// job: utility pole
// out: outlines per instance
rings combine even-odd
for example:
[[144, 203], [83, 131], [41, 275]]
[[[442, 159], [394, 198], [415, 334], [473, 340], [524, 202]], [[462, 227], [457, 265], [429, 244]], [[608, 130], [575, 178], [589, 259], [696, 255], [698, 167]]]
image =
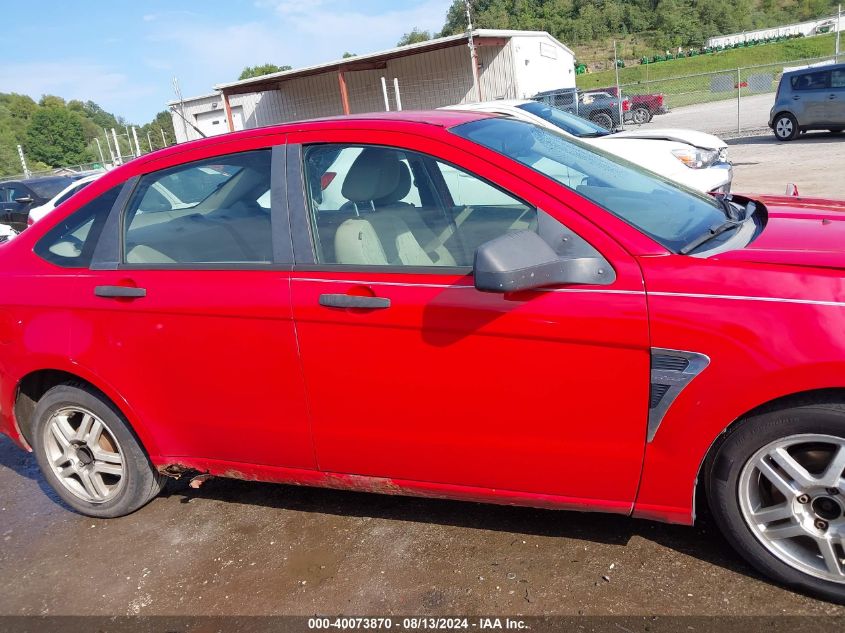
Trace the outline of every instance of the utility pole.
[[116, 152], [116, 163], [119, 165], [123, 164], [120, 147], [117, 136], [115, 128], [112, 128], [111, 130]]
[[468, 44], [471, 54], [471, 61], [474, 85], [479, 103], [483, 100], [482, 95], [478, 70], [478, 60], [477, 51], [474, 43], [473, 28], [471, 20], [471, 13], [470, 0], [464, 0], [467, 19], [467, 24], [469, 40]]
[[167, 143], [165, 133], [163, 129], [164, 128], [160, 128], [161, 135], [162, 139], [163, 147], [167, 147], [168, 146]]
[[104, 168], [106, 164], [106, 163], [101, 145], [99, 139], [95, 137], [94, 139], [98, 147], [98, 151], [100, 156], [101, 162]]
[[153, 148], [152, 142], [151, 140], [150, 131], [148, 130], [146, 134], [150, 150], [150, 152], [154, 151]]
[[137, 134], [136, 126], [132, 126], [132, 133], [135, 145], [136, 151], [136, 156], [140, 156], [141, 152]]
[[187, 120], [184, 113], [184, 102], [182, 94], [179, 85], [178, 78], [174, 75], [172, 82], [174, 90], [180, 105], [180, 116], [182, 120], [182, 124], [185, 141], [189, 140], [188, 137], [187, 124]]
[[619, 76], [619, 70], [617, 46], [616, 40], [614, 40], [614, 57], [613, 62], [615, 70], [616, 90], [617, 94], [618, 112], [620, 125], [624, 130], [624, 119], [622, 102], [623, 98], [620, 87]]
[[18, 143], [17, 148], [19, 157], [22, 167], [25, 178], [30, 178], [31, 174], [26, 163], [25, 157], [23, 151], [22, 146]]
[[841, 16], [842, 12], [841, 5], [839, 3], [837, 12], [836, 33], [836, 50], [835, 48], [836, 57], [835, 61], [838, 61], [838, 57], [840, 53], [840, 42], [841, 20]]

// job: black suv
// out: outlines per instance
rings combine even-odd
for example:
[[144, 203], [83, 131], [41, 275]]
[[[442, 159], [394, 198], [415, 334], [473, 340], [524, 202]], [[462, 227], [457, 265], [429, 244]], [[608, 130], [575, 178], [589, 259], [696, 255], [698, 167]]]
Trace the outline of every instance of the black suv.
[[628, 97], [623, 96], [621, 106], [618, 98], [606, 92], [594, 92], [584, 93], [573, 88], [567, 88], [541, 92], [530, 98], [532, 99], [571, 113], [591, 121], [609, 130], [613, 131], [623, 123], [620, 117], [620, 109], [625, 122], [632, 120], [631, 102]]
[[28, 179], [0, 182], [0, 224], [5, 224], [20, 232], [26, 228], [29, 210], [34, 207], [39, 206], [51, 200], [54, 196], [73, 182], [77, 177], [59, 176], [48, 176], [50, 177]]

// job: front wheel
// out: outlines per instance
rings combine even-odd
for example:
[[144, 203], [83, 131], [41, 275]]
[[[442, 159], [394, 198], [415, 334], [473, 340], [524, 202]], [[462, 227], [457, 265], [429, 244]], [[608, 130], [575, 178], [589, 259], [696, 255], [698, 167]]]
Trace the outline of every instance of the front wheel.
[[776, 138], [781, 141], [791, 141], [798, 137], [800, 130], [797, 121], [794, 116], [788, 113], [781, 114], [775, 119], [773, 128]]
[[32, 443], [37, 462], [50, 485], [66, 504], [82, 514], [103, 518], [123, 516], [141, 508], [160, 492], [166, 479], [158, 474], [121, 413], [98, 392], [83, 386], [59, 385], [47, 391], [37, 404], [33, 414]]
[[708, 501], [716, 522], [734, 548], [760, 572], [790, 587], [829, 600], [845, 604], [845, 412], [845, 404], [818, 402], [762, 413], [740, 422], [736, 430], [727, 437], [715, 456], [708, 460], [706, 481]]

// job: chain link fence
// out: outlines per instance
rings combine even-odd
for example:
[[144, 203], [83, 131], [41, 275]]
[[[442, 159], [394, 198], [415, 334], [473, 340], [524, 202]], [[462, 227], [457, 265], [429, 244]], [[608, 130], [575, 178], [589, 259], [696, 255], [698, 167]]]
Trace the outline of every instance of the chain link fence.
[[[780, 80], [784, 72], [793, 69], [845, 61], [845, 53], [835, 56], [796, 60], [683, 76], [619, 85], [617, 90], [631, 98], [631, 107], [636, 113], [640, 125], [653, 127], [690, 128], [726, 137], [750, 135], [767, 132], [769, 115]], [[655, 106], [659, 103], [668, 108], [668, 113], [660, 114]], [[626, 127], [637, 126], [638, 123], [627, 122]], [[645, 108], [649, 109], [648, 116], [642, 115]]]

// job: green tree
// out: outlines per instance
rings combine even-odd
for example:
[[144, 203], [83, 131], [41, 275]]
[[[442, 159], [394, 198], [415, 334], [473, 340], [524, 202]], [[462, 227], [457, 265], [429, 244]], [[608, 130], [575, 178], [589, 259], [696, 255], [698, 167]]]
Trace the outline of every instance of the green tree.
[[82, 122], [77, 114], [63, 107], [42, 107], [33, 115], [27, 130], [25, 147], [27, 155], [33, 159], [54, 167], [85, 162], [91, 157], [86, 151], [86, 145]]
[[397, 43], [398, 48], [399, 47], [422, 42], [432, 39], [432, 34], [427, 30], [421, 30], [417, 27], [414, 27], [411, 31], [404, 34]]
[[242, 80], [265, 75], [289, 70], [293, 69], [290, 65], [279, 66], [269, 63], [258, 65], [245, 67], [237, 79]]
[[356, 53], [352, 53], [347, 51], [343, 53], [342, 58], [347, 59], [347, 58], [356, 57], [357, 55]]

